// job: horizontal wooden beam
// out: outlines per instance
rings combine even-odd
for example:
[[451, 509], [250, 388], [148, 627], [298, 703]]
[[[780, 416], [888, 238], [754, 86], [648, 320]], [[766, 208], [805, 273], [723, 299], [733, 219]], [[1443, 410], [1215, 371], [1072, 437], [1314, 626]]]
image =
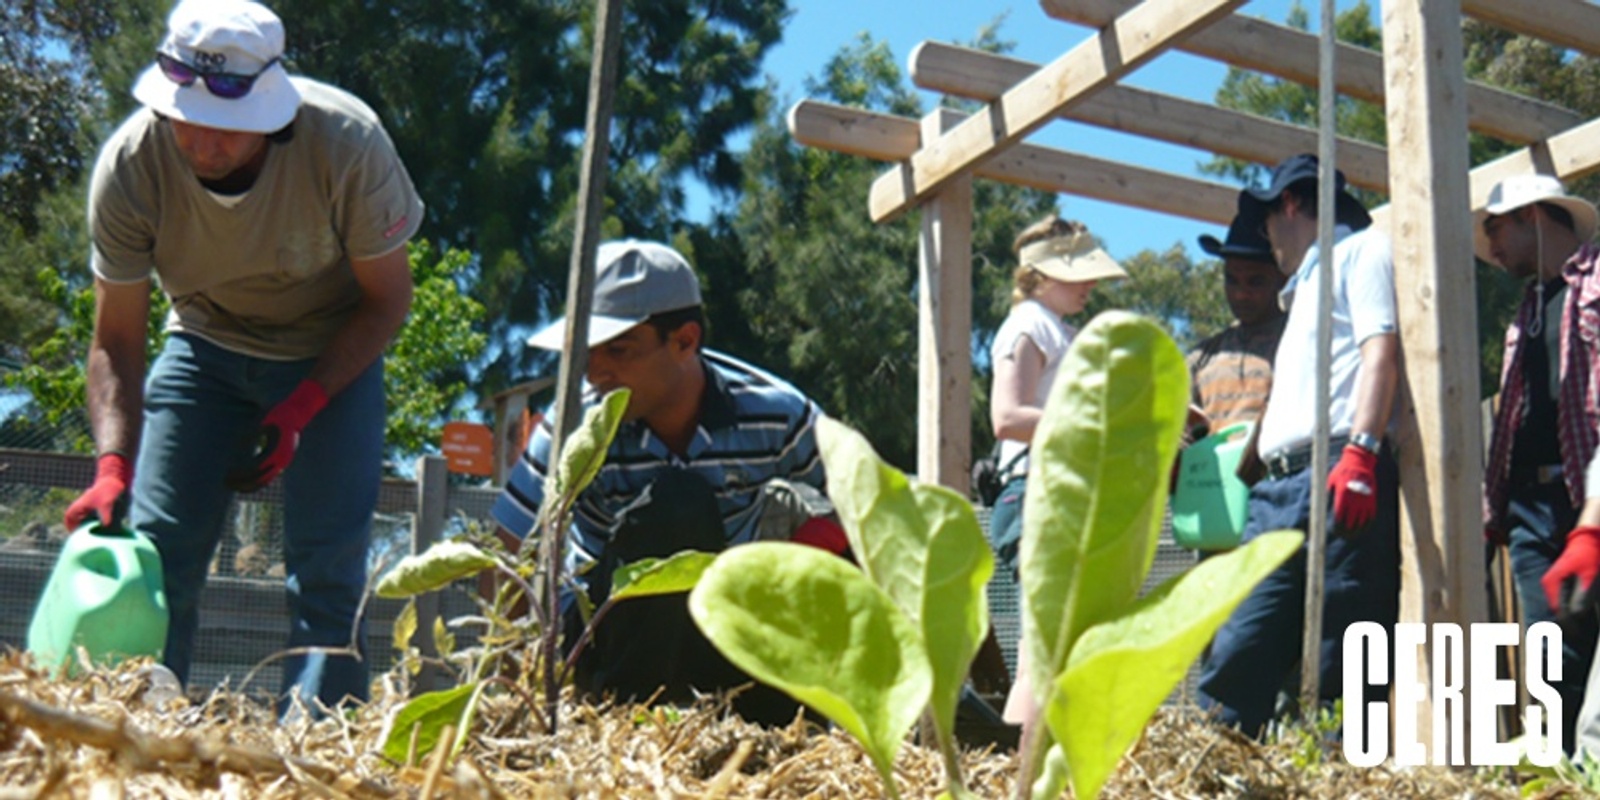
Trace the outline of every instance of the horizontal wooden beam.
[[[1319, 41], [1316, 36], [1254, 17], [1236, 14], [1222, 18], [1177, 44], [1178, 49], [1313, 86], [1317, 85]], [[1525, 144], [1538, 141], [1585, 121], [1579, 114], [1560, 107], [1474, 81], [1466, 88], [1469, 128], [1500, 139]], [[1385, 89], [1381, 55], [1368, 49], [1341, 43], [1336, 56], [1337, 84], [1340, 93], [1382, 105]], [[1052, 17], [1101, 29], [1127, 10], [1138, 5], [1137, 0], [1040, 0], [1042, 8]], [[1543, 8], [1542, 0], [1526, 0], [1528, 5]]]
[[[1239, 188], [1022, 143], [978, 165], [972, 172], [975, 176], [1050, 192], [1086, 197], [1226, 226], [1235, 213]], [[788, 128], [798, 144], [885, 161], [898, 161], [912, 156], [920, 145], [919, 121], [806, 99], [793, 106], [788, 115]]]
[[1593, 56], [1600, 55], [1600, 6], [1586, 0], [1461, 0], [1462, 11], [1466, 14], [1498, 27], [1537, 38]]
[[[1569, 183], [1600, 171], [1600, 119], [1596, 119], [1554, 136], [1543, 142], [1522, 149], [1476, 167], [1469, 172], [1469, 200], [1473, 211], [1483, 208], [1493, 187], [1502, 180], [1513, 175], [1537, 173], [1551, 175]], [[1389, 207], [1385, 205], [1371, 211], [1376, 226], [1387, 227]]]
[[[1113, 84], [1065, 111], [1065, 118], [1269, 166], [1298, 153], [1318, 151], [1316, 130], [1142, 89]], [[1005, 90], [1038, 69], [1035, 63], [973, 49], [930, 41], [919, 45], [909, 57], [912, 79], [917, 86], [966, 98], [988, 101], [1002, 95]], [[1337, 164], [1353, 185], [1388, 193], [1388, 154], [1384, 148], [1354, 139], [1338, 138]]]
[[1245, 0], [1146, 0], [1004, 93], [1000, 98], [932, 142], [925, 142], [915, 154], [874, 181], [869, 198], [869, 214], [874, 221], [885, 221], [920, 203], [950, 180], [1013, 145], [1077, 101], [1086, 98], [1165, 50], [1170, 44], [1228, 14]]

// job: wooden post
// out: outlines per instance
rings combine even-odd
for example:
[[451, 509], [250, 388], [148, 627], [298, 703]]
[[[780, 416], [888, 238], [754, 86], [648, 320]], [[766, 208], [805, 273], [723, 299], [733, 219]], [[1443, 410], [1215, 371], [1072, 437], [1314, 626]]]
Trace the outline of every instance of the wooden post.
[[[552, 462], [560, 457], [567, 436], [581, 420], [581, 378], [586, 368], [588, 328], [593, 299], [595, 260], [603, 214], [609, 152], [609, 135], [621, 39], [623, 0], [598, 0], [595, 5], [594, 39], [579, 187], [580, 206], [577, 215], [570, 264], [564, 347], [559, 366], [556, 416], [552, 446]], [[561, 582], [565, 529], [550, 522], [540, 534], [540, 552], [546, 565], [543, 604], [554, 615]], [[542, 636], [546, 714], [552, 736], [557, 732], [559, 701], [557, 636], [551, 634]]]
[[[413, 555], [425, 552], [442, 537], [446, 516], [448, 466], [446, 458], [434, 455], [420, 457], [416, 463], [417, 484], [416, 505], [411, 551]], [[440, 616], [441, 598], [439, 592], [429, 592], [416, 596], [417, 628], [414, 641], [425, 660], [414, 687], [415, 691], [425, 693], [442, 687], [443, 672], [431, 660], [439, 657], [433, 634], [436, 621]]]
[[[1459, 0], [1384, 0], [1382, 20], [1392, 203], [1388, 224], [1393, 238], [1397, 304], [1405, 373], [1401, 394], [1398, 449], [1402, 494], [1400, 619], [1407, 622], [1468, 624], [1488, 619], [1481, 542], [1482, 431], [1480, 425], [1476, 307], [1468, 184], [1467, 115]], [[1423, 690], [1421, 704], [1413, 710], [1396, 707], [1397, 737], [1408, 725], [1398, 715], [1412, 713], [1418, 738], [1434, 763], [1464, 764], [1471, 728], [1463, 723], [1461, 739], [1433, 727], [1432, 690], [1438, 667], [1425, 646], [1414, 661]], [[1448, 709], [1454, 720], [1466, 717], [1466, 708]]]
[[[921, 482], [941, 485], [966, 495], [970, 487], [971, 426], [972, 178], [967, 174], [948, 183], [922, 208], [919, 250], [919, 379], [917, 427], [917, 473]], [[938, 110], [922, 119], [923, 142], [933, 141], [960, 119], [947, 109]]]

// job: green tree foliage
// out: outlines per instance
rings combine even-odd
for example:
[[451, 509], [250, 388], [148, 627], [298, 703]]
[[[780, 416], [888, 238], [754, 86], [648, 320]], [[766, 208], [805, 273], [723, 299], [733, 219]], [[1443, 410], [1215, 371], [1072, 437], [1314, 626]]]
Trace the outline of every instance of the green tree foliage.
[[[905, 469], [914, 464], [917, 396], [917, 323], [918, 221], [915, 214], [888, 224], [871, 223], [865, 204], [871, 182], [884, 166], [861, 158], [797, 145], [786, 131], [782, 109], [773, 109], [758, 123], [747, 158], [744, 193], [732, 225], [742, 244], [744, 264], [707, 278], [712, 285], [739, 286], [736, 312], [741, 319], [724, 332], [722, 318], [713, 316], [712, 327], [719, 344], [791, 379], [831, 413], [866, 433], [886, 460]], [[1054, 196], [979, 180], [974, 192], [974, 348], [983, 351], [1004, 311], [1004, 293], [1014, 261], [1009, 244], [1018, 230], [1054, 209]], [[810, 98], [915, 118], [923, 112], [886, 45], [864, 35], [832, 56], [805, 89]], [[974, 430], [980, 444], [988, 441], [985, 358], [975, 379]]]
[[1220, 260], [1207, 260], [1196, 264], [1189, 259], [1182, 244], [1176, 243], [1164, 251], [1146, 250], [1120, 262], [1130, 277], [1125, 280], [1101, 283], [1091, 296], [1081, 319], [1088, 320], [1103, 311], [1118, 309], [1131, 311], [1162, 322], [1170, 335], [1186, 350], [1205, 338], [1231, 325], [1233, 320], [1223, 289], [1223, 277]]
[[[382, 115], [430, 210], [424, 234], [477, 254], [469, 275], [486, 307], [487, 329], [497, 342], [518, 341], [517, 331], [562, 312], [573, 230], [592, 43], [592, 3], [569, 0], [398, 0], [376, 15], [365, 3], [320, 0], [281, 0], [274, 5], [288, 26], [291, 69], [346, 87], [372, 104]], [[740, 182], [739, 165], [728, 151], [728, 140], [756, 120], [763, 88], [759, 80], [759, 59], [779, 39], [788, 11], [785, 0], [665, 0], [627, 4], [611, 146], [606, 235], [669, 239], [683, 213], [685, 180], [696, 178], [719, 190], [733, 190]], [[509, 346], [482, 386], [490, 391], [523, 373], [553, 367], [553, 359], [526, 348]]]
[[437, 255], [432, 243], [412, 242], [408, 255], [415, 288], [410, 316], [388, 349], [385, 362], [385, 386], [389, 409], [385, 440], [389, 447], [405, 455], [432, 450], [441, 439], [443, 418], [467, 395], [468, 379], [464, 366], [480, 358], [487, 338], [479, 329], [485, 311], [482, 305], [462, 291], [461, 281], [471, 263], [470, 253], [454, 248]]

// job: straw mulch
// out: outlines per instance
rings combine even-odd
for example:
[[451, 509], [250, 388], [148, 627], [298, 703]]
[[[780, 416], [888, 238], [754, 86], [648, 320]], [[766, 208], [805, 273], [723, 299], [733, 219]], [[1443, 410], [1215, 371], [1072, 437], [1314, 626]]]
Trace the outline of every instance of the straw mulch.
[[[758, 727], [730, 717], [716, 700], [688, 710], [564, 703], [558, 736], [546, 735], [517, 694], [491, 695], [464, 750], [452, 759], [443, 747], [414, 764], [392, 764], [380, 754], [386, 723], [404, 702], [396, 675], [379, 681], [373, 703], [341, 717], [280, 725], [269, 707], [242, 694], [219, 691], [194, 703], [163, 685], [152, 686], [148, 665], [136, 663], [70, 680], [51, 680], [14, 653], [0, 658], [0, 799], [47, 797], [94, 798], [302, 798], [874, 798], [883, 796], [880, 779], [850, 737], [800, 720], [782, 729]], [[1101, 796], [1108, 798], [1516, 798], [1518, 792], [1496, 776], [1429, 769], [1403, 771], [1296, 765], [1290, 744], [1263, 746], [1176, 712], [1162, 712]], [[963, 754], [966, 782], [976, 798], [1010, 797], [1016, 764], [1013, 754], [982, 747]], [[941, 762], [933, 749], [907, 746], [896, 765], [896, 778], [904, 798], [934, 798], [944, 789]]]

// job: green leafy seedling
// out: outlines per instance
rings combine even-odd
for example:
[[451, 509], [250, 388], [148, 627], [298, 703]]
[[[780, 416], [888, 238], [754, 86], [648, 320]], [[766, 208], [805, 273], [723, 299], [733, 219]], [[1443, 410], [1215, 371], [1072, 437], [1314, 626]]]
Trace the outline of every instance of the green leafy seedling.
[[1296, 551], [1304, 539], [1297, 531], [1280, 531], [1263, 534], [1244, 547], [1211, 558], [1169, 580], [1114, 619], [1088, 629], [1073, 648], [1066, 671], [1058, 678], [1046, 715], [1053, 736], [1061, 745], [1071, 770], [1071, 781], [1078, 796], [1094, 797], [1121, 758], [1224, 621], [1251, 589]]
[[1046, 725], [1031, 724], [1025, 733], [1020, 786], [1030, 788], [1034, 798], [1058, 796], [1068, 781], [1079, 798], [1095, 798], [1125, 752], [1220, 624], [1256, 583], [1293, 553], [1303, 538], [1295, 532], [1264, 535], [1233, 554], [1212, 560], [1140, 601], [1135, 600], [1154, 558], [1169, 474], [1189, 399], [1188, 371], [1176, 344], [1154, 323], [1126, 312], [1100, 314], [1083, 330], [1065, 356], [1033, 440], [1019, 566], [1023, 588], [1023, 646], [1027, 648], [1032, 698]]
[[689, 596], [689, 611], [702, 631], [730, 661], [755, 678], [785, 692], [835, 722], [861, 744], [881, 776], [888, 796], [898, 798], [892, 765], [906, 735], [928, 701], [933, 679], [920, 632], [890, 597], [849, 563], [823, 550], [786, 542], [759, 542], [728, 549], [713, 562]]
[[[564, 445], [554, 473], [548, 477], [540, 522], [564, 531], [577, 498], [597, 475], [626, 408], [630, 392], [624, 389], [608, 393], [600, 402], [586, 411], [582, 422]], [[437, 590], [487, 569], [495, 569], [521, 584], [525, 597], [533, 594], [515, 565], [470, 543], [456, 540], [435, 543], [424, 553], [403, 558], [374, 588], [380, 598], [407, 598]], [[409, 750], [413, 727], [417, 728], [417, 753], [423, 756], [436, 745], [446, 725], [456, 726], [455, 750], [460, 747], [471, 728], [489, 660], [486, 652], [473, 670], [475, 679], [455, 688], [418, 695], [403, 707], [384, 747], [386, 755], [401, 761]], [[683, 561], [663, 566], [646, 581], [642, 575], [634, 580], [647, 592], [663, 583], [684, 584], [686, 571]], [[402, 648], [416, 635], [417, 623], [414, 609], [397, 620], [396, 640]], [[454, 650], [454, 636], [436, 619], [432, 634], [442, 653]], [[547, 690], [551, 725], [555, 725], [555, 673], [551, 670]], [[549, 637], [560, 635], [559, 626], [550, 626], [539, 635]], [[560, 583], [562, 575], [551, 575], [549, 580]]]
[[[438, 746], [445, 727], [454, 726], [462, 732], [461, 724], [479, 687], [478, 683], [472, 682], [445, 690], [423, 694], [406, 704], [397, 714], [383, 746], [383, 754], [395, 763], [405, 764], [409, 754], [421, 759]], [[414, 735], [416, 744], [414, 752], [411, 746]]]
[[475, 575], [484, 570], [496, 568], [500, 562], [493, 556], [473, 544], [455, 540], [436, 543], [423, 553], [404, 557], [379, 581], [374, 590], [379, 597], [394, 599], [411, 597], [445, 588], [457, 580]]
[[994, 558], [970, 503], [956, 492], [937, 485], [915, 483], [883, 461], [861, 434], [828, 417], [818, 422], [817, 435], [828, 478], [828, 490], [865, 575], [894, 599], [904, 614], [916, 624], [930, 659], [933, 681], [930, 702], [935, 729], [946, 771], [948, 792], [957, 796], [964, 795], [954, 728], [961, 690], [972, 661], [989, 629], [986, 586], [994, 571]]

